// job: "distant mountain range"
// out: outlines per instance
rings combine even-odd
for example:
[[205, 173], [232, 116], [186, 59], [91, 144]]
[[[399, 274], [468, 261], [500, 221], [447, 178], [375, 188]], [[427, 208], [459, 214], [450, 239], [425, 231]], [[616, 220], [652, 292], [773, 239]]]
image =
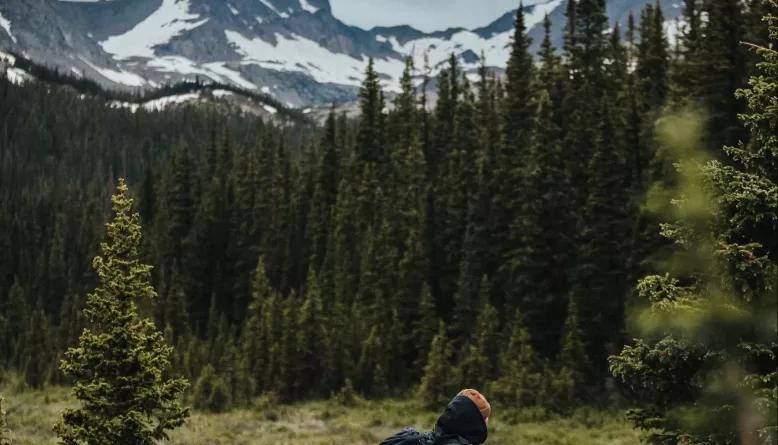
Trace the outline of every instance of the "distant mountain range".
[[[503, 69], [507, 61], [515, 11], [508, 11], [487, 26], [475, 29], [452, 28], [444, 31], [425, 33], [409, 26], [377, 27], [369, 30], [347, 25], [334, 17], [328, 0], [0, 0], [0, 47], [15, 51], [32, 60], [78, 76], [91, 78], [108, 87], [120, 89], [156, 88], [184, 80], [205, 79], [267, 94], [288, 107], [354, 101], [368, 58], [372, 56], [388, 92], [397, 91], [406, 56], [415, 55], [420, 73], [423, 53], [427, 52], [434, 73], [454, 51], [466, 71], [478, 67], [482, 52], [490, 68]], [[544, 0], [524, 7], [524, 12], [535, 49], [542, 38], [542, 19], [547, 12], [554, 25], [552, 36], [558, 46], [561, 42], [567, 0]], [[609, 0], [608, 9], [610, 20], [624, 23], [630, 10], [638, 11], [646, 0]], [[663, 5], [668, 23], [679, 14], [680, 4]]]

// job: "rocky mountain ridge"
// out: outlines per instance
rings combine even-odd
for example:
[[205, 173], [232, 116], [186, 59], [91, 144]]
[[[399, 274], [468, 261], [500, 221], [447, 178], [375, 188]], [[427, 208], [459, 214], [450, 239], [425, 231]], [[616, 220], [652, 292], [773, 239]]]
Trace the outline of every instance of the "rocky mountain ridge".
[[[507, 61], [515, 11], [509, 11], [487, 26], [471, 30], [456, 28], [426, 34], [409, 26], [378, 27], [367, 30], [345, 24], [334, 16], [328, 0], [0, 0], [0, 47], [14, 50], [33, 60], [79, 76], [91, 78], [111, 88], [128, 89], [152, 89], [174, 82], [204, 78], [271, 95], [286, 106], [301, 106], [354, 101], [368, 58], [372, 56], [388, 92], [397, 91], [405, 57], [414, 55], [420, 75], [423, 54], [427, 53], [433, 75], [453, 51], [465, 70], [475, 70], [483, 53], [488, 66], [501, 70]], [[525, 19], [536, 46], [542, 36], [542, 18], [547, 13], [554, 24], [553, 35], [555, 42], [561, 41], [566, 0], [535, 0], [524, 8]], [[642, 7], [645, 0], [611, 0], [607, 7], [612, 21], [625, 22], [628, 10]], [[679, 5], [664, 5], [668, 19], [677, 16]]]

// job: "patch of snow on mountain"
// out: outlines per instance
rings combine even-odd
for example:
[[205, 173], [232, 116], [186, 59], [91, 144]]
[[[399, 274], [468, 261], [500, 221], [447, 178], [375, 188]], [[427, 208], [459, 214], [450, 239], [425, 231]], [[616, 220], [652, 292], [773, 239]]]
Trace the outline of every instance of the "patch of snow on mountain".
[[13, 67], [9, 67], [6, 72], [6, 76], [10, 82], [19, 85], [23, 83], [32, 79], [32, 77], [28, 73], [21, 69]]
[[[268, 69], [306, 73], [321, 83], [334, 83], [357, 86], [361, 83], [367, 62], [366, 57], [355, 58], [345, 54], [332, 52], [313, 41], [296, 35], [289, 37], [276, 34], [276, 46], [257, 37], [250, 39], [234, 31], [226, 30], [225, 34], [228, 40], [244, 58], [242, 64], [255, 64]], [[409, 41], [402, 46], [394, 36], [388, 39], [395, 51], [404, 56], [413, 56], [420, 60], [424, 52], [428, 53], [431, 65], [435, 66], [446, 61], [452, 52], [459, 54], [464, 48], [479, 53], [483, 51], [488, 61], [503, 63], [508, 60], [512, 31], [507, 31], [485, 39], [470, 31], [456, 32], [449, 40], [436, 37], [426, 37]], [[374, 62], [376, 71], [389, 76], [392, 80], [384, 83], [384, 87], [393, 92], [399, 91], [399, 79], [404, 68], [404, 60], [399, 58], [375, 58]], [[538, 6], [541, 12], [558, 4], [563, 0], [554, 0]], [[466, 69], [478, 67], [475, 63], [463, 65]]]
[[239, 73], [224, 66], [223, 62], [204, 64], [203, 67], [215, 73], [228, 79], [232, 83], [249, 90], [256, 88], [256, 85], [242, 77]]
[[271, 90], [267, 87], [269, 86], [262, 86], [260, 91], [266, 94], [272, 94]]
[[530, 29], [536, 25], [542, 23], [543, 20], [546, 14], [550, 14], [553, 10], [560, 6], [563, 0], [551, 0], [544, 3], [539, 3], [535, 4], [531, 12], [525, 14], [525, 25], [527, 29]]
[[71, 72], [78, 77], [82, 77], [82, 72], [76, 68], [75, 67], [71, 67]]
[[260, 0], [260, 2], [270, 9], [275, 13], [278, 15], [281, 15], [281, 13], [271, 2], [270, 4], [270, 0]]
[[231, 91], [219, 89], [212, 91], [213, 96], [221, 98], [221, 97], [230, 96], [234, 94], [232, 91]]
[[227, 5], [230, 10], [231, 11], [233, 15], [238, 15], [241, 13], [236, 9], [232, 6], [232, 5], [228, 3]]
[[306, 11], [310, 12], [311, 14], [315, 14], [318, 10], [320, 8], [317, 8], [310, 4], [308, 0], [300, 0], [300, 4], [302, 8]]
[[116, 83], [117, 83], [129, 86], [142, 86], [147, 83], [145, 79], [133, 73], [122, 71], [117, 71], [105, 68], [101, 68], [84, 59], [80, 59], [104, 77]]
[[388, 42], [388, 39], [385, 37], [381, 35], [376, 35], [375, 40], [379, 42]]
[[269, 113], [273, 114], [277, 113], [277, 109], [276, 108], [266, 104], [263, 104], [263, 106]]
[[277, 42], [276, 46], [259, 38], [248, 39], [239, 33], [226, 29], [225, 34], [230, 43], [234, 44], [238, 52], [244, 56], [243, 64], [256, 64], [265, 68], [276, 70], [299, 72], [302, 67], [311, 63], [320, 68], [310, 68], [303, 70], [319, 82], [345, 83], [358, 85], [359, 81], [348, 79], [354, 77], [360, 78], [367, 60], [358, 60], [344, 54], [331, 52], [314, 41], [294, 35], [290, 38], [280, 35], [276, 35]]
[[144, 108], [151, 111], [164, 109], [167, 106], [171, 104], [176, 104], [183, 103], [199, 99], [201, 95], [198, 93], [189, 93], [185, 94], [168, 96], [146, 102], [143, 105]]
[[[465, 30], [453, 34], [449, 40], [433, 37], [426, 37], [409, 41], [402, 46], [395, 37], [390, 37], [389, 40], [395, 51], [406, 56], [412, 56], [420, 61], [424, 53], [428, 54], [430, 65], [434, 68], [447, 60], [452, 52], [456, 54], [462, 53], [464, 48], [479, 54], [483, 51], [486, 61], [492, 64], [506, 63], [510, 53], [510, 44], [513, 31], [507, 31], [485, 39], [470, 31]], [[479, 63], [463, 64], [463, 68], [467, 69], [476, 67]], [[377, 70], [381, 72], [376, 62]]]
[[264, 21], [261, 17], [257, 16], [256, 19], [259, 24], [263, 24], [264, 22]]
[[7, 33], [11, 39], [14, 43], [18, 43], [15, 36], [12, 34], [11, 29], [11, 22], [0, 13], [0, 27], [2, 27]]
[[113, 36], [99, 43], [106, 52], [113, 55], [115, 59], [121, 60], [136, 56], [154, 58], [153, 46], [167, 42], [180, 33], [200, 26], [208, 21], [208, 19], [198, 20], [199, 15], [189, 13], [190, 0], [163, 0], [162, 5], [154, 12], [128, 32], [117, 36]]

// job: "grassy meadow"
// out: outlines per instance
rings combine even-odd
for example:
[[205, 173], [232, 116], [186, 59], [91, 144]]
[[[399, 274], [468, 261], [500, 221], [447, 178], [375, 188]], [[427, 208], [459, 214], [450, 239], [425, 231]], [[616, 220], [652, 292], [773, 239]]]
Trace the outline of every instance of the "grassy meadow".
[[[343, 407], [329, 401], [319, 401], [286, 406], [274, 404], [267, 398], [257, 398], [251, 408], [239, 409], [221, 414], [211, 414], [195, 412], [184, 427], [173, 432], [169, 445], [304, 445], [327, 444], [376, 445], [383, 439], [408, 426], [424, 430], [431, 428], [440, 413], [423, 411], [414, 400], [357, 401], [353, 407]], [[630, 445], [640, 443], [640, 434], [624, 421], [622, 412], [605, 412], [583, 408], [568, 418], [548, 418], [540, 412], [500, 412], [496, 407], [489, 424], [490, 432], [487, 444], [494, 445], [520, 444], [525, 445]], [[4, 404], [13, 445], [33, 445], [56, 444], [56, 439], [51, 429], [63, 408], [76, 405], [66, 388], [50, 388], [45, 391], [15, 391], [7, 385], [0, 385], [0, 392], [6, 399]]]

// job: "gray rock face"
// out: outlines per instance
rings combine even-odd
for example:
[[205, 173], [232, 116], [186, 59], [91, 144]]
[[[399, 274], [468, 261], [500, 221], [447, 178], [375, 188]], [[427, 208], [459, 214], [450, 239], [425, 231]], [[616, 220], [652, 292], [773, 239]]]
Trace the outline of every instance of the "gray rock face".
[[[397, 91], [405, 57], [412, 55], [417, 59], [417, 76], [421, 73], [423, 51], [427, 52], [434, 74], [454, 51], [466, 72], [476, 69], [483, 51], [490, 67], [505, 68], [515, 12], [510, 10], [487, 26], [471, 30], [453, 28], [428, 34], [408, 26], [378, 27], [368, 30], [347, 25], [334, 17], [328, 0], [92, 0], [69, 1], [63, 0], [0, 0], [0, 47], [21, 52], [37, 62], [56, 67], [65, 72], [82, 73], [112, 88], [126, 89], [153, 88], [159, 84], [200, 77], [264, 92], [291, 106], [302, 106], [353, 101], [369, 57], [373, 57], [388, 92]], [[553, 23], [553, 40], [560, 47], [567, 0], [539, 0], [524, 8], [535, 50], [542, 37], [542, 17], [547, 12]], [[625, 23], [629, 10], [637, 11], [646, 0], [609, 0], [608, 9], [611, 20]], [[678, 4], [664, 6], [668, 21], [678, 15]]]

